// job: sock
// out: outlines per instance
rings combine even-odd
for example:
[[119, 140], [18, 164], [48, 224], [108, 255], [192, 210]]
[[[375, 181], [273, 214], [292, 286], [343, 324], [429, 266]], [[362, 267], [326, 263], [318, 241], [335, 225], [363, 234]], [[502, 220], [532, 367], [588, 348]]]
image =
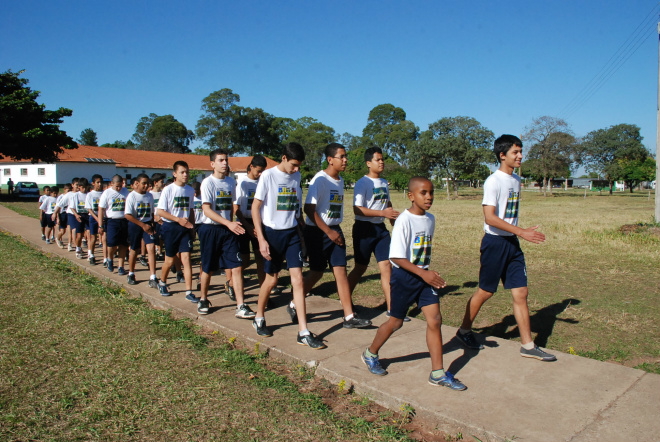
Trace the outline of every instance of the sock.
[[289, 306], [292, 308], [295, 308], [295, 305], [293, 301], [291, 301]]
[[157, 278], [155, 274], [153, 274], [150, 276], [150, 280], [156, 280]]
[[349, 315], [344, 318], [346, 320], [344, 321], [348, 321], [351, 320], [354, 316], [353, 312], [352, 314]]
[[526, 344], [523, 344], [522, 347], [523, 348], [527, 350], [531, 350], [535, 348], [535, 343], [532, 341]]
[[134, 277], [135, 273], [130, 271], [129, 271], [129, 276], [133, 275]]
[[459, 328], [459, 332], [463, 335], [473, 332], [472, 331], [471, 329], [467, 329]]
[[186, 290], [186, 296], [189, 295], [193, 294], [192, 293], [192, 290]]
[[378, 357], [378, 355], [371, 352], [370, 351], [368, 346], [365, 351], [366, 356], [367, 356], [371, 358], [376, 357]]
[[307, 329], [302, 330], [304, 331], [299, 331], [299, 336], [307, 336], [311, 334], [309, 330]]
[[88, 250], [88, 257], [90, 257], [94, 256], [92, 252], [90, 251], [92, 250]]
[[431, 373], [432, 377], [436, 379], [440, 378], [444, 376], [445, 376], [445, 371], [444, 369], [441, 369], [437, 370], [433, 370]]
[[82, 252], [82, 248], [80, 247], [76, 247], [76, 252]]
[[160, 280], [159, 285], [163, 286], [167, 286], [166, 285], [162, 280], [161, 282]]
[[263, 317], [255, 317], [254, 321], [256, 322], [258, 326], [262, 326], [265, 321], [265, 318]]

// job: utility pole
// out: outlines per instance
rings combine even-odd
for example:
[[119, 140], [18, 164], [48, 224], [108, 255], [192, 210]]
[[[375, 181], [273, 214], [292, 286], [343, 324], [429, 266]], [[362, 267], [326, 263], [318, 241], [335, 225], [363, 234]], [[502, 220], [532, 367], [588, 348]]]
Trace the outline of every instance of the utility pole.
[[658, 72], [658, 87], [657, 110], [656, 144], [656, 177], [655, 200], [655, 222], [660, 224], [660, 22], [658, 23], [659, 45]]

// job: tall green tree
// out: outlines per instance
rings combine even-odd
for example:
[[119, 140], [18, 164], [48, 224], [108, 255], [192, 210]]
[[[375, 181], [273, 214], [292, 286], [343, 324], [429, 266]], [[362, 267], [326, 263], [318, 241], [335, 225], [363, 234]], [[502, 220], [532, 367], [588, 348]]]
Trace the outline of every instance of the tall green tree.
[[171, 115], [158, 116], [152, 112], [150, 115], [141, 119], [136, 126], [136, 131], [133, 138], [137, 144], [137, 148], [141, 150], [181, 153], [190, 153], [189, 145], [194, 138], [194, 133], [186, 128], [186, 126]]
[[78, 140], [77, 140], [79, 144], [89, 146], [98, 146], [97, 134], [92, 128], [87, 128], [82, 131]]
[[9, 70], [0, 74], [0, 158], [8, 157], [18, 160], [30, 160], [34, 162], [54, 162], [63, 149], [74, 149], [78, 147], [75, 141], [59, 128], [64, 118], [72, 115], [72, 110], [65, 108], [60, 108], [56, 111], [46, 110], [44, 105], [37, 103], [40, 91], [33, 91], [28, 85], [29, 79], [19, 77], [25, 71], [13, 72]]
[[136, 146], [134, 142], [130, 140], [127, 141], [117, 140], [112, 143], [105, 143], [100, 146], [103, 147], [108, 147], [126, 149], [136, 149]]
[[429, 129], [422, 133], [416, 147], [411, 153], [412, 161], [411, 165], [425, 174], [438, 177], [446, 177], [448, 181], [447, 193], [449, 198], [450, 183], [454, 189], [454, 194], [458, 196], [458, 188], [455, 182], [460, 179], [470, 179], [481, 170], [485, 163], [491, 163], [495, 160], [490, 149], [494, 139], [494, 134], [475, 119], [471, 117], [460, 116], [456, 117], [445, 117], [429, 125]]
[[363, 130], [363, 136], [365, 139], [365, 143], [377, 146], [401, 164], [407, 165], [409, 156], [406, 154], [411, 147], [417, 140], [419, 133], [419, 128], [412, 122], [406, 119], [406, 115], [405, 110], [388, 103], [375, 106], [369, 113], [367, 124]]
[[649, 153], [642, 143], [643, 138], [640, 133], [640, 128], [633, 124], [618, 124], [608, 128], [595, 130], [587, 134], [583, 139], [581, 146], [587, 171], [596, 173], [608, 181], [611, 196], [614, 182], [620, 179], [624, 179], [625, 174], [623, 167], [626, 161], [644, 160], [649, 157]]
[[310, 180], [321, 167], [324, 160], [324, 150], [327, 145], [337, 140], [337, 136], [333, 128], [324, 124], [313, 118], [309, 117], [301, 117], [293, 122], [290, 129], [286, 133], [282, 143], [297, 142], [304, 148], [306, 157], [301, 169], [302, 183]]
[[624, 181], [630, 192], [633, 193], [633, 188], [645, 181], [651, 181], [655, 180], [656, 172], [656, 163], [655, 159], [649, 156], [644, 159], [623, 159], [618, 161], [621, 172], [620, 178]]

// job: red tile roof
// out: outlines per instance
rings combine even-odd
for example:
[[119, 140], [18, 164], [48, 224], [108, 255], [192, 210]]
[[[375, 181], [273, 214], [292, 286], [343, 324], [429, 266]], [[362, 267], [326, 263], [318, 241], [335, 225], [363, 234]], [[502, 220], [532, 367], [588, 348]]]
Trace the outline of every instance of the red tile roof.
[[[77, 162], [88, 163], [87, 159], [113, 160], [118, 167], [129, 168], [169, 169], [178, 160], [186, 161], [191, 169], [204, 170], [211, 170], [209, 157], [206, 155], [186, 154], [137, 150], [79, 145], [78, 149], [65, 149], [58, 157], [58, 161], [65, 162]], [[232, 172], [246, 172], [252, 157], [229, 157], [229, 164]], [[0, 159], [0, 163], [29, 162], [29, 160], [17, 161], [7, 157]], [[267, 169], [276, 166], [277, 162], [267, 158]]]

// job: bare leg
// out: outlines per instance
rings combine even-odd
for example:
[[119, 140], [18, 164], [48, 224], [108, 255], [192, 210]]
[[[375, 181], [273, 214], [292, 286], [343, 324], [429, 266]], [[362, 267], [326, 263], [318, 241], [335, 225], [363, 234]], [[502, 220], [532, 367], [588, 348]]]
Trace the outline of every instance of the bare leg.
[[128, 262], [129, 268], [129, 272], [134, 272], [137, 259], [137, 251], [132, 249], [130, 249], [129, 254], [129, 264]]
[[201, 295], [200, 295], [202, 300], [206, 300], [207, 299], [208, 291], [211, 279], [213, 272], [208, 273], [201, 271], [200, 276], [200, 287]]
[[261, 286], [259, 293], [259, 297], [257, 306], [256, 317], [265, 317], [265, 309], [272, 290], [276, 285], [278, 280], [277, 273], [267, 273], [265, 276], [264, 282]]
[[493, 292], [487, 292], [483, 289], [479, 288], [475, 294], [469, 299], [466, 306], [466, 310], [461, 328], [465, 330], [470, 330], [475, 319], [479, 311], [482, 306], [489, 298], [493, 296]]
[[[323, 276], [323, 272], [310, 270], [303, 279], [303, 291], [306, 296], [316, 284]], [[301, 272], [302, 274], [302, 269]]]
[[348, 279], [350, 291], [351, 295], [358, 284], [360, 279], [364, 274], [369, 266], [363, 264], [359, 264], [356, 262], [353, 269], [348, 275]]
[[[123, 245], [120, 245], [116, 248], [118, 249], [119, 257], [118, 256], [119, 263], [119, 267], [124, 267], [125, 257], [126, 259], [127, 246]], [[115, 254], [111, 255], [114, 256], [114, 255]]]
[[165, 284], [166, 284], [169, 273], [171, 268], [174, 264], [176, 257], [170, 257], [166, 255], [163, 264], [161, 268], [161, 282]]
[[521, 343], [524, 345], [532, 341], [529, 310], [527, 301], [528, 295], [528, 287], [518, 288], [512, 289], [513, 303], [513, 308], [514, 316], [516, 320], [521, 338]]
[[243, 278], [242, 267], [240, 266], [233, 269], [227, 271], [232, 274], [232, 281], [235, 281], [233, 286], [235, 291], [237, 306], [243, 305], [244, 301]]
[[439, 304], [433, 304], [422, 307], [422, 312], [424, 313], [427, 324], [427, 329], [426, 336], [427, 344], [430, 354], [432, 366], [432, 371], [443, 369], [443, 348], [441, 328], [442, 323], [442, 319], [440, 311]]
[[374, 354], [378, 354], [378, 353], [381, 348], [393, 333], [399, 329], [400, 329], [403, 324], [403, 320], [393, 317], [389, 317], [387, 321], [380, 326], [372, 343], [369, 348], [369, 351]]
[[337, 291], [344, 311], [344, 318], [354, 313], [353, 312], [351, 293], [347, 276], [346, 267], [344, 266], [334, 266], [333, 269], [333, 274], [334, 274], [337, 287]]
[[[302, 268], [289, 268], [290, 273], [294, 304], [296, 305], [297, 317], [298, 317], [299, 331], [307, 330], [306, 313], [306, 307], [305, 298], [304, 283], [302, 273]], [[275, 283], [278, 281], [275, 278]], [[271, 287], [268, 293], [270, 294]]]
[[385, 296], [386, 302], [387, 310], [390, 311], [391, 305], [391, 290], [390, 286], [391, 272], [391, 264], [389, 260], [385, 260], [378, 262], [381, 278], [381, 285]]
[[190, 252], [181, 252], [180, 257], [184, 275], [186, 291], [192, 291], [192, 271], [190, 257]]
[[156, 274], [156, 265], [155, 252], [155, 248], [154, 244], [148, 244], [146, 246], [148, 261], [149, 266], [150, 276]]

